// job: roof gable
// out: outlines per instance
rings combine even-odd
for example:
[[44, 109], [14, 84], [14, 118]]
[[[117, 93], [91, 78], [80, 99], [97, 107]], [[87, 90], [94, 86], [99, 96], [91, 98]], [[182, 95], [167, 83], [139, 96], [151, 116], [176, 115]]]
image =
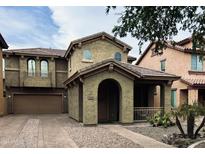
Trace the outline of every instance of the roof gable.
[[116, 70], [121, 70], [123, 71], [130, 76], [131, 76], [134, 78], [146, 79], [161, 80], [175, 80], [180, 78], [178, 76], [163, 72], [155, 70], [145, 68], [130, 64], [126, 63], [119, 62], [114, 60], [115, 59], [107, 59], [105, 60], [94, 64], [79, 70], [63, 83], [66, 84], [66, 85], [78, 78], [85, 75], [100, 69], [113, 71], [114, 70], [118, 72], [120, 72]]
[[8, 46], [6, 42], [0, 32], [0, 47], [4, 49], [8, 49]]
[[[198, 50], [194, 51], [193, 52], [192, 48], [188, 48], [181, 45], [184, 45], [190, 42], [192, 40], [189, 38], [187, 38], [183, 40], [182, 41], [177, 43], [176, 45], [173, 45], [169, 42], [168, 42], [165, 44], [166, 48], [174, 49], [175, 50], [180, 52], [189, 53], [189, 54], [195, 52], [193, 53], [205, 54], [205, 52], [203, 51]], [[151, 42], [147, 47], [140, 57], [139, 58], [136, 63], [137, 66], [142, 60], [148, 52], [150, 49], [155, 43], [153, 42]], [[163, 50], [164, 51], [167, 49]]]
[[88, 43], [89, 41], [98, 40], [100, 39], [110, 41], [115, 44], [121, 47], [125, 52], [129, 52], [132, 48], [132, 47], [118, 39], [105, 32], [102, 32], [98, 33], [84, 37], [81, 38], [73, 41], [71, 42], [65, 54], [65, 57], [68, 57], [72, 52], [73, 51], [74, 51], [76, 47], [81, 47], [84, 43]]

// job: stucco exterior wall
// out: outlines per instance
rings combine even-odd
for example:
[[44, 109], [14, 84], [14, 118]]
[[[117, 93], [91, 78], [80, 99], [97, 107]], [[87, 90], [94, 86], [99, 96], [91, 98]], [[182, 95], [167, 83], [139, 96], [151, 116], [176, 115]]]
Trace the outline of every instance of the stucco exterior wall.
[[[163, 52], [163, 54], [159, 55], [152, 56], [152, 50], [154, 47], [154, 45], [153, 45], [143, 59], [138, 65], [147, 68], [149, 68], [157, 70], [160, 70], [160, 61], [166, 59], [166, 68], [165, 72], [178, 75], [178, 76], [182, 76], [189, 75], [187, 70], [191, 70], [191, 54], [186, 53], [174, 50], [175, 49], [166, 48]], [[205, 65], [204, 66], [205, 68]]]
[[68, 88], [68, 104], [69, 104], [68, 106], [69, 116], [74, 119], [78, 121], [79, 121], [79, 85], [77, 84], [73, 86]]
[[160, 88], [163, 90], [164, 90], [164, 106], [165, 112], [170, 112], [171, 110], [171, 85], [164, 85], [164, 86]]
[[5, 63], [5, 84], [8, 86], [19, 86], [20, 82], [20, 75], [19, 62], [19, 58], [17, 57], [12, 56], [6, 57], [4, 55]]
[[0, 116], [4, 115], [5, 113], [4, 109], [4, 105], [3, 90], [3, 77], [2, 62], [2, 50], [0, 46]]
[[94, 76], [89, 77], [84, 80], [83, 87], [83, 123], [86, 124], [97, 124], [98, 122], [98, 87], [101, 82], [106, 79], [113, 79], [117, 81], [120, 84], [121, 88], [121, 94], [119, 108], [120, 112], [119, 119], [121, 123], [132, 123], [133, 121], [133, 95], [134, 85], [133, 80], [129, 79], [126, 77], [121, 75], [121, 74], [114, 72], [101, 72], [103, 73], [99, 73]]
[[[76, 48], [74, 52], [72, 54], [68, 61], [68, 67], [70, 68], [70, 60], [71, 60], [71, 69], [70, 69], [69, 70], [68, 78], [69, 77], [75, 73], [78, 70], [84, 67], [88, 66], [106, 59], [113, 58], [114, 58], [114, 54], [117, 52], [120, 52], [122, 56], [122, 62], [127, 62], [127, 53], [123, 52], [123, 50], [124, 49], [120, 48], [112, 43], [105, 40], [98, 40], [96, 41], [90, 42], [86, 44], [82, 45], [82, 47], [80, 48]], [[90, 50], [92, 53], [92, 61], [87, 61], [83, 59], [83, 51], [86, 50]]]
[[[56, 87], [60, 88], [64, 87], [63, 83], [67, 78], [67, 61], [64, 59], [60, 59], [41, 57], [18, 56], [13, 56], [9, 55], [11, 56], [4, 56], [5, 58], [5, 72], [6, 84], [7, 86], [18, 87], [51, 87], [55, 88]], [[27, 62], [29, 58], [31, 58], [35, 59], [36, 68], [35, 73], [36, 73], [35, 77], [29, 77], [27, 74]], [[48, 73], [49, 71], [48, 77], [41, 77], [40, 74], [40, 64], [41, 60], [47, 60], [48, 62]]]
[[[189, 74], [189, 72], [191, 69], [191, 54], [190, 54], [175, 50], [175, 49], [166, 48], [161, 55], [157, 55], [153, 56], [152, 54], [152, 50], [150, 50], [154, 48], [154, 44], [139, 64], [139, 66], [143, 67], [157, 70], [161, 70], [160, 65], [160, 61], [162, 60], [166, 60], [165, 68], [165, 72], [177, 75], [177, 76], [181, 76], [183, 78], [202, 78], [205, 76], [203, 75], [193, 74]], [[185, 100], [185, 98], [180, 98], [185, 96], [186, 95], [180, 94], [180, 90], [183, 90], [188, 88], [188, 85], [187, 85], [179, 80], [176, 81], [174, 81], [171, 87], [172, 89], [176, 89], [176, 96], [177, 106], [178, 106], [183, 103], [179, 100]], [[191, 48], [192, 47], [192, 43], [188, 43], [183, 46]], [[159, 94], [158, 92], [156, 97], [155, 95], [155, 101], [158, 102], [159, 102]], [[204, 72], [205, 70], [205, 63], [204, 61], [203, 66]]]
[[67, 66], [68, 64], [66, 60], [64, 59], [55, 59], [55, 63], [56, 77], [56, 87], [64, 87], [63, 82], [67, 79], [68, 75], [68, 66]]

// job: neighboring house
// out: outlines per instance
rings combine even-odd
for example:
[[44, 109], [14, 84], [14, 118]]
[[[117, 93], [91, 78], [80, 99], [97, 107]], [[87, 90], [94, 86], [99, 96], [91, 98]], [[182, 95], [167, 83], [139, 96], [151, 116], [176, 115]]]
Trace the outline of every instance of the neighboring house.
[[[127, 44], [104, 32], [94, 34], [71, 42], [65, 54], [65, 57], [68, 61], [68, 79], [64, 82], [68, 89], [69, 116], [72, 118], [85, 124], [97, 124], [101, 122], [113, 122], [117, 121], [121, 123], [131, 123], [135, 120], [145, 120], [149, 113], [157, 110], [155, 109], [164, 110], [170, 110], [171, 108], [170, 102], [171, 96], [171, 85], [173, 81], [179, 79], [178, 76], [133, 65], [128, 63], [128, 53], [132, 48]], [[161, 87], [160, 95], [162, 100], [158, 104], [154, 103], [155, 88], [157, 85]]]
[[64, 87], [63, 82], [66, 80], [68, 71], [67, 70], [67, 62], [64, 57], [65, 51], [63, 50], [52, 49], [40, 48], [30, 48], [26, 49], [7, 50], [3, 51], [3, 55], [5, 60], [5, 83], [7, 103], [7, 109], [8, 113], [45, 113], [63, 113], [67, 112], [67, 93]]
[[[177, 76], [181, 76], [181, 79], [173, 82], [172, 86], [171, 97], [171, 101], [172, 107], [176, 107], [184, 103], [188, 103], [191, 104], [196, 101], [205, 106], [205, 65], [203, 56], [205, 52], [200, 52], [198, 48], [195, 52], [192, 49], [192, 38], [187, 38], [181, 41], [180, 41], [174, 46], [167, 42], [167, 48], [163, 50], [163, 51], [159, 53], [155, 53], [153, 49], [155, 44], [151, 43], [146, 49], [138, 60], [136, 64], [137, 65], [142, 67], [149, 68], [160, 71], [177, 75]], [[155, 99], [156, 103], [160, 101], [158, 92], [156, 92]], [[156, 88], [156, 91], [159, 91], [159, 88]]]
[[4, 115], [5, 113], [5, 104], [3, 94], [3, 68], [2, 63], [3, 65], [2, 59], [3, 61], [2, 54], [2, 49], [8, 49], [8, 46], [1, 34], [0, 32], [0, 116]]

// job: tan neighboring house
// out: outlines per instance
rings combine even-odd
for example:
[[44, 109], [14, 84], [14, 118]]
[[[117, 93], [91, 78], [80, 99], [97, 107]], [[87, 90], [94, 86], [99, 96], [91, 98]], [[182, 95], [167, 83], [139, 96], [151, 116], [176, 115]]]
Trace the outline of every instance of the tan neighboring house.
[[[176, 107], [184, 103], [188, 103], [191, 104], [196, 101], [205, 106], [205, 65], [203, 56], [205, 53], [199, 51], [193, 52], [192, 47], [192, 38], [187, 38], [180, 41], [174, 46], [167, 42], [167, 48], [163, 50], [163, 51], [159, 53], [155, 53], [153, 49], [155, 44], [151, 42], [149, 45], [140, 57], [136, 63], [137, 66], [139, 66], [156, 70], [163, 72], [174, 74], [181, 77], [181, 79], [174, 81], [172, 85], [171, 100], [172, 107]], [[156, 88], [155, 102], [159, 102], [160, 100], [159, 92], [158, 92], [160, 88]]]
[[[137, 66], [130, 64], [128, 54], [132, 48], [127, 44], [112, 36], [104, 32], [99, 33], [78, 39], [71, 42], [65, 54], [65, 57], [68, 62], [68, 79], [63, 83], [67, 86], [68, 94], [68, 104], [69, 116], [74, 119], [81, 122], [86, 125], [91, 124], [97, 124], [103, 122], [110, 122], [131, 123], [137, 120], [146, 120], [147, 114], [159, 110], [170, 110], [171, 108], [170, 104], [171, 94], [171, 85], [173, 81], [179, 79], [178, 76], [163, 72]], [[157, 85], [161, 87], [160, 94], [161, 99], [157, 105], [154, 101], [155, 89]]]
[[64, 87], [63, 83], [67, 78], [68, 69], [66, 59], [64, 58], [65, 50], [50, 49], [44, 48], [28, 48], [26, 49], [4, 50], [3, 55], [5, 63], [5, 90], [7, 111], [8, 113], [21, 114], [51, 113], [67, 113], [67, 92]]
[[2, 64], [3, 65], [2, 50], [3, 49], [8, 49], [8, 46], [3, 37], [0, 32], [0, 116], [4, 115], [5, 113], [5, 107], [3, 93], [3, 68]]

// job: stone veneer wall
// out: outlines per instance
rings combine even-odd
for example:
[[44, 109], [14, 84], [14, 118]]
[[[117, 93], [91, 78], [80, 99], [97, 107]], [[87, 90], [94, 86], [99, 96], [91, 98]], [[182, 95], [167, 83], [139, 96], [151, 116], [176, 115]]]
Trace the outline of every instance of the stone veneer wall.
[[78, 121], [79, 121], [79, 84], [77, 84], [73, 86], [68, 88], [68, 106], [69, 116], [74, 119]]
[[98, 87], [101, 82], [106, 79], [113, 79], [117, 81], [120, 84], [121, 88], [121, 93], [120, 102], [119, 107], [120, 105], [119, 111], [120, 109], [119, 121], [122, 123], [132, 123], [133, 121], [133, 100], [134, 102], [133, 93], [134, 85], [133, 80], [130, 79], [118, 73], [114, 72], [103, 72], [97, 74], [93, 76], [87, 77], [89, 78], [84, 79], [83, 88], [83, 123], [86, 124], [97, 124], [98, 122]]
[[4, 110], [4, 105], [3, 90], [3, 78], [2, 63], [2, 50], [0, 46], [0, 116], [4, 115], [5, 111]]
[[[124, 50], [123, 49], [119, 47], [108, 41], [104, 40], [98, 40], [82, 45], [82, 47], [80, 48], [76, 48], [74, 52], [72, 53], [71, 58], [71, 70], [70, 67], [70, 59], [68, 60], [68, 64], [69, 70], [68, 77], [72, 76], [75, 72], [82, 68], [86, 67], [106, 59], [113, 58], [116, 52], [120, 52], [122, 56], [122, 62], [127, 62], [127, 53], [122, 51]], [[83, 60], [83, 51], [86, 50], [90, 50], [92, 54], [92, 60], [90, 61]]]

